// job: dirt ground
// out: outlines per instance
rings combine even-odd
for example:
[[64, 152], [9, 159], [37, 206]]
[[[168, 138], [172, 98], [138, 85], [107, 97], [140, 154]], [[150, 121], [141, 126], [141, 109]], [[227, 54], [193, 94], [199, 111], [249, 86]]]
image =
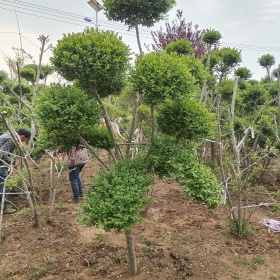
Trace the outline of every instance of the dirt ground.
[[[255, 280], [280, 279], [280, 233], [273, 233], [261, 224], [262, 219], [266, 217], [276, 220], [280, 220], [280, 213], [272, 206], [258, 208], [250, 220], [251, 230], [249, 235], [244, 239], [235, 238], [231, 233], [228, 222], [228, 208], [222, 205], [217, 209], [210, 209], [203, 205], [199, 205], [191, 199], [182, 199], [183, 191], [177, 184], [168, 179], [155, 182], [151, 194], [153, 199], [143, 217], [145, 221], [134, 228], [134, 233], [138, 270], [138, 275], [129, 278], [125, 237], [123, 233], [107, 232], [99, 228], [87, 227], [78, 222], [77, 218], [82, 212], [78, 204], [67, 203], [71, 196], [71, 191], [66, 172], [59, 186], [54, 209], [49, 223], [42, 224], [41, 228], [34, 228], [28, 218], [29, 212], [12, 215], [4, 215], [3, 233], [4, 237], [0, 245], [0, 280], [17, 279], [23, 280], [44, 279], [81, 279], [136, 279], [158, 280], [163, 279], [228, 280], [232, 279]], [[82, 176], [86, 190], [88, 180], [94, 180], [98, 170], [93, 159], [84, 169]], [[27, 205], [25, 195], [10, 196], [12, 202], [21, 209]], [[255, 194], [251, 204], [263, 202], [263, 198]], [[48, 175], [45, 173], [45, 187], [48, 188]], [[274, 184], [279, 180], [274, 178]]]

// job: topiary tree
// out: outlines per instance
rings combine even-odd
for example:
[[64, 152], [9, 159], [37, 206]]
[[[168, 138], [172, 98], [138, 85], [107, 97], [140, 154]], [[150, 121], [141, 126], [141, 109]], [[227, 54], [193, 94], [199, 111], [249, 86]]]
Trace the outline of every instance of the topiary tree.
[[274, 56], [269, 54], [266, 54], [264, 55], [257, 59], [259, 60], [258, 61], [259, 65], [266, 69], [267, 73], [267, 75], [271, 81], [270, 70], [273, 65], [275, 65], [275, 58]]
[[8, 73], [6, 71], [2, 70], [0, 70], [0, 84], [5, 80], [9, 79], [8, 78]]
[[[211, 55], [214, 47], [215, 48], [218, 44], [219, 46], [219, 41], [222, 37], [219, 31], [216, 31], [212, 29], [207, 29], [201, 38], [201, 42], [206, 46], [207, 56], [206, 67], [206, 71], [211, 73], [211, 69], [212, 69], [211, 63], [213, 63], [213, 60], [215, 60], [215, 55], [211, 62]], [[207, 75], [205, 78], [201, 92], [201, 96], [200, 100], [202, 103], [202, 101], [206, 102], [207, 96]]]
[[186, 98], [176, 98], [172, 100], [170, 99], [166, 100], [160, 107], [157, 117], [158, 128], [161, 133], [176, 137], [177, 143], [181, 140], [196, 141], [200, 139], [203, 139], [208, 137], [215, 124], [215, 115], [208, 113], [207, 109], [200, 103], [198, 103], [195, 99], [184, 97]]
[[120, 160], [114, 165], [110, 167], [108, 171], [101, 170], [99, 176], [91, 186], [90, 190], [85, 198], [86, 202], [82, 207], [85, 212], [83, 216], [83, 221], [88, 224], [103, 228], [104, 230], [109, 231], [114, 229], [118, 231], [125, 230], [126, 241], [128, 250], [129, 268], [130, 275], [135, 275], [137, 272], [137, 267], [133, 237], [133, 227], [143, 220], [141, 216], [141, 212], [144, 208], [145, 205], [150, 199], [147, 194], [151, 187], [152, 177], [149, 175], [147, 166], [141, 157], [135, 157], [137, 158]]
[[21, 77], [30, 82], [34, 85], [34, 84], [36, 80], [36, 70], [33, 68], [29, 67], [25, 67], [21, 69], [20, 72]]
[[151, 27], [157, 22], [164, 18], [165, 14], [176, 4], [176, 0], [160, 0], [156, 1], [144, 0], [133, 0], [129, 1], [125, 0], [103, 0], [103, 4], [105, 11], [106, 15], [109, 20], [119, 21], [122, 22], [130, 28], [135, 26], [136, 32], [137, 40], [140, 53], [142, 53], [142, 49], [140, 41], [138, 26], [141, 25], [147, 27]]
[[116, 140], [109, 117], [101, 99], [110, 95], [119, 94], [125, 85], [126, 71], [128, 69], [129, 55], [129, 48], [122, 42], [120, 37], [109, 31], [102, 31], [91, 29], [85, 29], [83, 32], [64, 35], [63, 39], [59, 40], [57, 45], [53, 50], [53, 56], [51, 60], [55, 67], [58, 73], [62, 75], [66, 79], [70, 81], [76, 80], [80, 86], [87, 91], [90, 91], [97, 100], [103, 111], [104, 117], [108, 128], [118, 157], [120, 156]]
[[[84, 91], [74, 86], [67, 86], [63, 87], [59, 85], [52, 85], [47, 88], [45, 92], [37, 95], [36, 100], [36, 105], [35, 110], [38, 121], [44, 131], [49, 134], [51, 139], [55, 139], [56, 137], [62, 142], [56, 140], [53, 144], [53, 148], [57, 149], [57, 146], [68, 150], [74, 145], [76, 145], [78, 141], [76, 136], [78, 133], [88, 135], [91, 130], [99, 121], [101, 117], [101, 111], [96, 101], [88, 96]], [[66, 135], [71, 135], [70, 137]]]
[[239, 76], [239, 78], [246, 81], [247, 80], [251, 78], [252, 77], [252, 73], [251, 73], [250, 69], [249, 69], [245, 67], [241, 67], [237, 68], [234, 72], [234, 74], [237, 76]]
[[50, 75], [54, 73], [54, 67], [50, 65], [42, 65], [41, 68], [41, 73], [44, 80], [44, 84], [43, 89], [45, 89], [47, 78]]
[[238, 50], [234, 48], [227, 47], [220, 49], [220, 50], [218, 54], [220, 59], [217, 65], [216, 66], [216, 71], [219, 72], [219, 86], [221, 83], [222, 79], [226, 78], [229, 73], [242, 61], [241, 56], [241, 51]]
[[132, 74], [132, 82], [134, 89], [143, 94], [144, 102], [150, 106], [151, 110], [152, 133], [153, 135], [155, 130], [154, 125], [154, 106], [162, 102], [167, 98], [174, 98], [181, 95], [190, 95], [195, 93], [195, 81], [187, 66], [176, 53], [168, 54], [165, 52], [154, 52], [148, 54], [139, 56], [136, 62], [135, 69]]
[[[138, 46], [140, 54], [142, 53], [142, 49], [140, 41], [139, 30], [139, 25], [150, 27], [160, 20], [163, 19], [166, 14], [175, 4], [177, 0], [160, 0], [156, 1], [142, 0], [132, 0], [128, 1], [124, 0], [104, 0], [103, 2], [106, 15], [110, 20], [121, 21], [130, 28], [135, 27]], [[129, 133], [128, 139], [128, 143], [131, 143], [135, 127], [137, 116], [137, 108], [139, 104], [139, 92], [136, 92], [135, 96], [134, 107], [131, 126]], [[128, 157], [131, 145], [127, 145], [126, 154]]]

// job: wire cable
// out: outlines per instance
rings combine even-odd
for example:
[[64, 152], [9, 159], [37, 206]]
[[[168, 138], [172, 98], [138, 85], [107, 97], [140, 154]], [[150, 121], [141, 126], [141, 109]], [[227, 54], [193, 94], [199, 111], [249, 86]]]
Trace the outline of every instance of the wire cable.
[[[18, 13], [20, 13], [28, 15], [37, 17], [42, 18], [59, 22], [70, 24], [76, 25], [77, 26], [86, 27], [89, 25], [83, 24], [78, 24], [74, 22], [71, 22], [58, 19], [48, 17], [40, 15], [33, 14], [17, 10]], [[113, 28], [115, 29], [111, 31], [114, 31], [118, 33], [126, 35], [133, 36], [135, 37], [135, 34], [133, 33], [126, 33], [122, 31], [115, 31], [119, 29], [117, 28]], [[2, 9], [15, 12], [14, 11], [13, 9], [6, 8], [2, 8]], [[152, 37], [143, 36], [141, 35], [142, 38], [151, 39]], [[103, 29], [105, 28], [101, 28], [99, 29]], [[0, 5], [1, 7], [1, 2]]]
[[[85, 17], [84, 15], [80, 15], [63, 11], [38, 5], [28, 3], [21, 1], [6, 0], [2, 0], [2, 1], [10, 3], [10, 4], [4, 4], [10, 6], [15, 7], [15, 6], [14, 4], [20, 4], [20, 6], [17, 5], [16, 7], [19, 9], [31, 11], [36, 12], [40, 12], [40, 14], [50, 15], [53, 16], [73, 21], [83, 21]], [[98, 21], [101, 23], [105, 26], [111, 26], [115, 28], [116, 27], [119, 29], [124, 29], [128, 31], [126, 27], [122, 24], [117, 22], [112, 22], [101, 20]], [[139, 30], [141, 33], [145, 33], [150, 36], [151, 31], [146, 28], [141, 28], [140, 26]], [[92, 20], [92, 18], [87, 16], [88, 18]], [[29, 8], [27, 8], [23, 6], [27, 6]], [[74, 16], [77, 19], [73, 19]], [[30, 7], [32, 8], [34, 9], [30, 9]]]
[[[16, 8], [22, 11], [17, 10], [18, 13], [20, 13], [45, 19], [83, 27], [87, 27], [89, 25], [84, 23], [84, 16], [77, 14], [60, 10], [29, 3], [23, 1], [17, 0], [1, 0], [8, 3], [0, 3], [0, 5], [12, 6], [14, 9], [2, 7], [2, 9], [15, 12], [15, 4], [17, 4]], [[221, 42], [220, 45], [226, 47], [232, 47], [246, 51], [261, 51], [278, 52], [280, 51], [280, 47], [259, 46], [255, 45], [249, 45], [237, 43]], [[127, 30], [124, 25], [116, 22], [112, 23], [105, 21], [99, 20], [100, 24], [102, 21], [102, 29], [104, 29], [110, 25], [109, 29], [118, 33], [135, 37], [135, 33], [130, 30]], [[151, 34], [152, 30], [146, 29], [140, 29], [141, 37], [147, 39], [152, 39]], [[38, 14], [27, 12], [25, 10], [33, 12], [38, 13]], [[1, 33], [13, 33], [13, 32], [0, 32]], [[145, 34], [150, 35], [149, 37], [142, 35]], [[15, 34], [19, 34], [16, 31]], [[88, 18], [92, 20], [89, 16]], [[125, 30], [126, 32], [122, 31]], [[110, 26], [113, 25], [113, 27]]]

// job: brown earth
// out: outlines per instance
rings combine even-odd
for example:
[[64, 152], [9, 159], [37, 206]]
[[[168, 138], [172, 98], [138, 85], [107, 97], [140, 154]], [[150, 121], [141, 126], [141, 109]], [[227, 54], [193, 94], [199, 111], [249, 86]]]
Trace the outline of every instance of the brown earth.
[[[268, 217], [280, 221], [280, 213], [273, 206], [257, 208], [250, 221], [251, 229], [250, 233], [245, 239], [238, 239], [231, 234], [228, 221], [228, 208], [222, 205], [217, 209], [210, 209], [203, 205], [198, 205], [192, 199], [182, 199], [183, 191], [177, 184], [167, 179], [155, 182], [151, 194], [153, 199], [143, 217], [145, 222], [134, 228], [134, 234], [138, 268], [138, 275], [129, 278], [125, 237], [123, 233], [107, 232], [101, 229], [84, 226], [77, 221], [77, 216], [83, 212], [78, 205], [66, 202], [71, 198], [71, 191], [66, 172], [58, 188], [54, 210], [49, 223], [44, 224], [38, 229], [33, 227], [27, 212], [16, 215], [4, 215], [3, 231], [4, 237], [0, 245], [0, 280], [17, 279], [23, 280], [40, 279], [78, 279], [82, 280], [93, 279], [181, 279], [210, 280], [251, 279], [255, 280], [280, 279], [280, 233], [273, 233], [261, 224], [262, 219]], [[98, 171], [95, 161], [91, 161], [85, 168], [82, 175], [86, 190], [88, 180], [93, 180]], [[22, 195], [11, 196], [11, 201], [20, 209], [26, 206], [26, 197]], [[250, 202], [256, 204], [263, 202], [266, 198], [255, 194]], [[273, 182], [274, 186], [278, 179], [278, 172], [272, 176], [268, 176]], [[45, 186], [48, 187], [49, 181], [45, 173]]]

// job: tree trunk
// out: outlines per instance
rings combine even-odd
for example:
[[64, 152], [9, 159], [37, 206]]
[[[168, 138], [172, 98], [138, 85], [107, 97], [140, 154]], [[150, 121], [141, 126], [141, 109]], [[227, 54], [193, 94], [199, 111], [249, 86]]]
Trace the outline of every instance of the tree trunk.
[[[132, 123], [131, 126], [129, 135], [128, 139], [128, 143], [131, 143], [135, 128], [135, 124], [137, 119], [137, 112], [139, 101], [139, 92], [137, 92], [135, 98], [133, 113]], [[130, 152], [131, 145], [128, 145], [126, 149], [126, 156], [130, 155], [129, 154], [129, 150]]]
[[127, 247], [128, 253], [129, 275], [130, 274], [131, 276], [136, 274], [137, 272], [137, 267], [135, 251], [134, 243], [133, 230], [134, 229], [129, 229], [131, 230], [126, 230], [124, 231], [125, 233]]
[[220, 166], [222, 181], [224, 185], [225, 182], [225, 177], [223, 165], [223, 149], [222, 145], [221, 130], [221, 122], [220, 105], [220, 95], [218, 95], [217, 104], [217, 112], [218, 130], [218, 139], [219, 145], [218, 149], [219, 153], [218, 158], [219, 156], [219, 166]]
[[91, 89], [104, 114], [104, 118], [109, 132], [111, 136], [115, 150], [116, 155], [117, 159], [120, 159], [122, 157], [121, 154], [118, 143], [117, 143], [115, 135], [112, 127], [110, 118], [104, 105], [95, 87], [92, 86]]
[[94, 151], [91, 147], [79, 133], [74, 134], [77, 136], [77, 137], [81, 142], [89, 151], [107, 170], [108, 168], [108, 167], [100, 158]]
[[18, 101], [18, 110], [16, 119], [18, 124], [20, 124], [20, 114], [21, 110], [22, 96], [22, 89], [21, 82], [20, 71], [20, 67], [18, 62], [16, 62], [18, 75], [18, 79], [19, 87], [20, 97]]
[[278, 125], [280, 125], [280, 68], [277, 73], [277, 84], [278, 100]]
[[154, 106], [152, 103], [151, 108], [151, 122], [152, 132], [152, 136], [153, 138], [155, 134], [155, 130], [154, 115]]
[[237, 147], [237, 143], [234, 128], [235, 107], [235, 103], [237, 91], [238, 83], [238, 77], [236, 77], [234, 88], [233, 96], [232, 99], [232, 103], [230, 112], [230, 116], [231, 136], [232, 144], [235, 157], [236, 179], [236, 183], [238, 190], [238, 202], [237, 211], [238, 209], [237, 222], [238, 232], [239, 236], [241, 236], [243, 231], [243, 226], [242, 205], [242, 182], [241, 178], [240, 161], [240, 148]]
[[136, 21], [134, 25], [135, 27], [137, 40], [139, 51], [141, 54], [143, 53], [141, 45], [139, 31], [138, 24]]

